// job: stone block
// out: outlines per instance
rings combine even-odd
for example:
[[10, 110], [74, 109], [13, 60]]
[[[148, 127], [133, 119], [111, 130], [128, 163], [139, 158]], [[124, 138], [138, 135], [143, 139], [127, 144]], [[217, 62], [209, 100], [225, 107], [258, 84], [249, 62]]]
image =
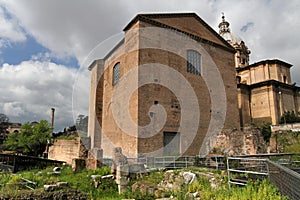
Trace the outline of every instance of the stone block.
[[84, 159], [80, 159], [77, 158], [73, 159], [72, 160], [72, 170], [73, 172], [77, 172], [81, 171], [86, 168], [86, 161]]
[[99, 148], [94, 148], [90, 150], [88, 156], [90, 158], [95, 159], [99, 161], [101, 161], [103, 157], [103, 150]]
[[128, 176], [130, 172], [129, 169], [130, 171], [129, 165], [124, 165], [122, 166], [117, 166], [116, 177], [121, 177], [126, 176], [126, 177]]
[[145, 172], [145, 168], [144, 164], [133, 164], [129, 165], [129, 172], [132, 173], [144, 173]]
[[114, 179], [114, 175], [110, 174], [110, 175], [101, 176], [101, 179], [112, 180]]
[[97, 167], [97, 160], [89, 158], [87, 159], [86, 160], [86, 169], [89, 170], [95, 170]]
[[183, 175], [182, 173], [185, 183], [186, 184], [190, 184], [196, 181], [197, 181], [197, 179], [196, 174], [195, 174], [191, 172], [183, 172]]
[[91, 175], [92, 180], [94, 181], [98, 179], [100, 179], [101, 175]]
[[129, 183], [129, 179], [126, 177], [122, 177], [120, 178], [116, 178], [116, 183], [119, 185], [127, 185]]
[[68, 186], [68, 182], [59, 182], [55, 184], [59, 187], [67, 187]]
[[58, 188], [58, 186], [56, 185], [44, 185], [44, 190], [47, 191], [52, 191]]

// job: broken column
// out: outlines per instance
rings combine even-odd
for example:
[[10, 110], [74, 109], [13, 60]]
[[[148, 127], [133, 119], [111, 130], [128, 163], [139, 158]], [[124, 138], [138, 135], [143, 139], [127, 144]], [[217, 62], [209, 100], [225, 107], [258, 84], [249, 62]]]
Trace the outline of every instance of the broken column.
[[127, 164], [125, 165], [121, 165], [117, 166], [116, 171], [116, 183], [118, 184], [118, 188], [119, 194], [121, 194], [127, 191], [128, 187], [129, 180], [128, 175], [129, 177], [129, 165]]
[[117, 169], [117, 166], [121, 166], [129, 164], [128, 163], [128, 161], [126, 156], [122, 154], [122, 149], [120, 147], [116, 147], [115, 149], [114, 147], [113, 160], [111, 170], [112, 173], [115, 174]]
[[86, 166], [87, 170], [94, 170], [102, 166], [103, 150], [99, 148], [94, 148], [90, 150], [88, 154], [88, 158], [86, 160]]

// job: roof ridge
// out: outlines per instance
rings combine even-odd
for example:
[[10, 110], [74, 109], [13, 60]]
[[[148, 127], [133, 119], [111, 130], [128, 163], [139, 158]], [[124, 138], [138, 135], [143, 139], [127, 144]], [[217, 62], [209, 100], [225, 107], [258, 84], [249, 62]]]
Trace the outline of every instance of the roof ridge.
[[164, 12], [162, 13], [151, 13], [137, 14], [139, 15], [147, 17], [163, 16], [167, 17], [172, 16], [196, 16], [198, 15], [194, 12], [183, 12], [185, 13], [179, 12]]
[[[177, 29], [177, 28], [167, 25], [161, 22], [159, 22], [153, 19], [154, 16], [168, 17], [175, 16], [186, 16], [193, 17], [202, 24], [213, 33], [216, 37], [222, 41], [227, 48], [234, 49], [225, 39], [221, 36], [209, 25], [200, 17], [194, 12], [190, 12], [192, 13], [156, 13], [142, 14], [138, 14], [127, 24], [123, 30], [124, 31], [128, 30], [136, 21], [141, 20], [148, 20], [156, 24], [161, 24], [159, 25], [171, 27], [175, 29]], [[187, 33], [193, 35], [195, 34]], [[186, 32], [185, 30], [184, 32]]]

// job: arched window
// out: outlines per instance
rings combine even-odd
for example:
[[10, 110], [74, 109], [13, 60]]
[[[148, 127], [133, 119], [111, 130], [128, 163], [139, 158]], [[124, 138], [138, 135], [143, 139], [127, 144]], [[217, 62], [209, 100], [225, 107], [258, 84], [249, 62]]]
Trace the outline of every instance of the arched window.
[[119, 82], [120, 78], [120, 62], [118, 62], [113, 68], [113, 85], [117, 84]]
[[187, 72], [199, 75], [201, 75], [201, 54], [194, 50], [187, 50]]

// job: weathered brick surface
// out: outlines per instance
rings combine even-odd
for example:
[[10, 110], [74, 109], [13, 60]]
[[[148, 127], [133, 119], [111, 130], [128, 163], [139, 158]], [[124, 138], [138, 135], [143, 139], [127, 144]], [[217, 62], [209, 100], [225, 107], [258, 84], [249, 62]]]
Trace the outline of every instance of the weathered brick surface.
[[230, 130], [222, 131], [222, 132], [218, 137], [217, 141], [214, 145], [212, 149], [213, 154], [214, 153], [223, 154], [232, 156], [233, 155], [254, 154], [258, 154], [267, 152], [267, 146], [261, 134], [261, 130], [256, 128], [248, 128], [243, 131], [237, 130]]
[[[200, 120], [189, 126], [198, 126], [198, 130], [194, 139], [185, 152], [181, 150], [181, 154], [192, 155], [198, 154], [202, 145], [204, 138], [207, 134], [212, 117], [212, 113], [220, 112], [211, 106], [212, 98], [217, 98], [211, 94], [217, 94], [217, 91], [211, 91], [207, 85], [205, 78], [213, 80], [216, 77], [204, 77], [186, 72], [186, 51], [189, 49], [200, 49], [202, 57], [202, 66], [203, 74], [211, 74], [211, 71], [215, 69], [220, 76], [221, 85], [216, 88], [218, 89], [224, 85], [225, 95], [225, 107], [226, 107], [224, 127], [220, 127], [220, 130], [235, 129], [239, 129], [239, 121], [235, 73], [234, 52], [227, 50], [226, 44], [205, 26], [195, 19], [189, 18], [182, 19], [161, 19], [164, 23], [197, 35], [208, 40], [214, 41], [211, 43], [199, 41], [188, 42], [191, 40], [185, 36], [179, 39], [174, 36], [174, 32], [167, 37], [163, 37], [163, 32], [155, 31], [150, 34], [141, 29], [130, 30], [126, 32], [124, 43], [119, 46], [105, 61], [104, 65], [95, 65], [91, 72], [91, 90], [90, 105], [94, 108], [90, 110], [89, 118], [93, 123], [88, 130], [92, 140], [90, 148], [99, 147], [103, 149], [104, 157], [112, 157], [113, 148], [117, 146], [121, 147], [125, 155], [129, 157], [136, 157], [140, 154], [145, 154], [153, 152], [156, 156], [163, 154], [163, 132], [180, 132], [181, 148], [186, 144], [186, 139], [193, 133], [181, 132], [179, 128], [181, 117], [181, 107], [182, 103], [170, 89], [161, 85], [162, 78], [167, 79], [166, 82], [171, 84], [175, 80], [166, 74], [163, 74], [159, 69], [147, 74], [143, 74], [141, 70], [138, 71], [138, 76], [134, 78], [133, 82], [136, 88], [132, 93], [128, 106], [128, 112], [133, 123], [140, 126], [148, 125], [151, 121], [149, 109], [157, 103], [163, 107], [167, 115], [166, 124], [155, 134], [142, 132], [138, 126], [127, 133], [119, 127], [125, 117], [121, 113], [117, 113], [117, 117], [112, 114], [112, 107], [118, 98], [123, 98], [122, 94], [116, 94], [116, 99], [112, 99], [114, 90], [121, 86], [118, 84], [112, 86], [113, 70], [113, 66], [120, 61], [121, 67], [121, 78], [125, 77], [128, 72], [133, 69], [140, 66], [154, 63], [169, 67], [179, 72], [182, 76], [191, 86], [196, 95], [199, 108], [187, 107], [192, 114], [195, 109], [199, 109], [200, 115]], [[153, 77], [152, 83], [141, 86], [137, 85], [141, 82], [143, 76]], [[148, 27], [153, 27], [153, 25], [138, 21], [130, 29]], [[189, 122], [192, 122], [195, 116], [191, 114], [184, 119]], [[98, 72], [98, 67], [102, 67], [103, 76], [97, 78]], [[186, 88], [176, 88], [179, 92], [184, 93]], [[97, 129], [95, 121], [99, 121], [99, 127], [101, 124], [101, 130]], [[95, 84], [95, 80], [101, 80], [99, 84]], [[117, 122], [120, 118], [121, 122]]]

